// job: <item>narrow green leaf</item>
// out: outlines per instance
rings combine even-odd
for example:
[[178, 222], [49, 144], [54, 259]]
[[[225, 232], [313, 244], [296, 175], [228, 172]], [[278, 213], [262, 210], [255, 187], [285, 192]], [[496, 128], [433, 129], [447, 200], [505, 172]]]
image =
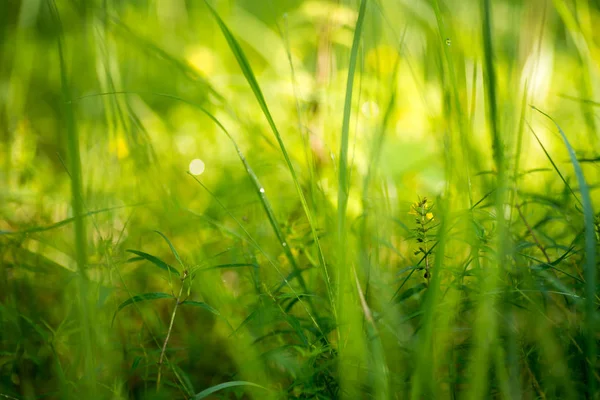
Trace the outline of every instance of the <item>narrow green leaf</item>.
[[202, 308], [216, 315], [221, 315], [218, 311], [207, 304], [203, 302], [190, 300], [186, 300], [186, 301], [181, 302], [180, 305], [188, 305]]
[[151, 293], [145, 293], [140, 295], [134, 296], [121, 303], [118, 308], [113, 317], [112, 323], [114, 323], [117, 313], [129, 305], [136, 303], [145, 301], [161, 299], [170, 298], [175, 298], [171, 295], [166, 293], [158, 292], [153, 292]]
[[[302, 189], [288, 153], [268, 107], [255, 75], [241, 47], [229, 29], [212, 6], [205, 0], [205, 3], [215, 19], [238, 63], [257, 100], [266, 119], [277, 141], [291, 176], [310, 227], [312, 236], [316, 246], [320, 264], [329, 297], [333, 302], [333, 292], [329, 275], [323, 253], [320, 243], [314, 218], [309, 208]], [[279, 224], [273, 226], [273, 216], [269, 215], [272, 224], [283, 250], [293, 267], [297, 269], [296, 263], [283, 234], [279, 229]], [[305, 290], [306, 286], [301, 275], [298, 275], [298, 280]], [[262, 187], [260, 187], [260, 199], [267, 200]], [[273, 211], [267, 210], [264, 200], [263, 203], [268, 214]]]
[[399, 303], [409, 298], [427, 288], [427, 285], [424, 283], [420, 283], [408, 289], [401, 294], [396, 298], [396, 302]]
[[205, 398], [214, 393], [221, 390], [233, 387], [242, 386], [250, 386], [260, 388], [266, 390], [270, 390], [262, 386], [251, 382], [243, 381], [231, 381], [220, 384], [216, 385], [202, 391], [194, 396], [194, 399], [197, 400]]
[[256, 264], [252, 263], [227, 263], [225, 264], [221, 264], [205, 268], [202, 269], [197, 272], [199, 272], [216, 269], [234, 268], [251, 267], [258, 269], [260, 267]]
[[551, 120], [555, 125], [559, 132], [568, 151], [575, 173], [578, 182], [581, 199], [580, 203], [583, 209], [585, 232], [585, 269], [584, 274], [586, 282], [585, 288], [586, 298], [586, 339], [587, 355], [589, 359], [590, 366], [587, 368], [588, 372], [588, 393], [591, 398], [595, 398], [596, 386], [596, 378], [594, 375], [594, 369], [596, 364], [597, 352], [595, 321], [596, 307], [595, 303], [596, 295], [596, 281], [597, 277], [596, 264], [596, 243], [594, 217], [594, 213], [589, 188], [585, 179], [582, 169], [575, 152], [563, 130], [554, 119], [547, 114], [532, 106], [532, 108]]
[[533, 134], [546, 156], [563, 182], [566, 186], [569, 191], [577, 201], [580, 205], [581, 202], [563, 175], [558, 168], [558, 167], [552, 158], [539, 138], [531, 126], [528, 124], [530, 130]]
[[[339, 156], [338, 197], [338, 232], [340, 236], [340, 245], [342, 249], [345, 245], [345, 240], [346, 211], [349, 193], [348, 182], [348, 150], [349, 134], [351, 110], [354, 84], [354, 80], [363, 22], [366, 12], [366, 0], [362, 0], [360, 6], [358, 17], [356, 23], [348, 70], [343, 118]], [[341, 250], [340, 254], [343, 255], [345, 252]], [[342, 260], [340, 264], [345, 264]]]
[[131, 259], [127, 260], [131, 262], [138, 261], [144, 259], [149, 261], [156, 266], [161, 269], [174, 274], [178, 276], [180, 275], [179, 271], [158, 258], [154, 256], [140, 251], [128, 249], [129, 250], [125, 250], [130, 253], [135, 254], [140, 257], [131, 258]]
[[170, 241], [164, 234], [159, 231], [155, 230], [154, 232], [155, 232], [158, 234], [166, 241], [170, 248], [173, 254], [183, 269], [185, 267], [178, 253]]

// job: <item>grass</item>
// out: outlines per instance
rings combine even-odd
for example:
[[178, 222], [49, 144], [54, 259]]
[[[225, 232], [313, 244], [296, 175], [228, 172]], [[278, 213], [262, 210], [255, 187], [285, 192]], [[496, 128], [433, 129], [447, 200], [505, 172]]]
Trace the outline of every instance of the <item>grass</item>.
[[[592, 31], [600, 9], [588, 2], [544, 1], [542, 14], [534, 3], [486, 0], [473, 5], [453, 0], [424, 2], [292, 0], [263, 2], [120, 2], [109, 0], [66, 2], [24, 1], [0, 5], [0, 88], [0, 154], [3, 158], [0, 206], [0, 397], [11, 399], [64, 398], [208, 399], [217, 398], [322, 399], [523, 398], [598, 399], [598, 253], [600, 227], [597, 136], [598, 72], [593, 61], [600, 52]], [[200, 158], [207, 168], [198, 176], [187, 165]]]

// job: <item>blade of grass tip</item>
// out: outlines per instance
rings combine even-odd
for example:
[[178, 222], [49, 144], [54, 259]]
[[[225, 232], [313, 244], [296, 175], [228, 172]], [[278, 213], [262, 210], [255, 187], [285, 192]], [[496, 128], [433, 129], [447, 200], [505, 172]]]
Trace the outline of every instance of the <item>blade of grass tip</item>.
[[155, 230], [154, 232], [160, 235], [167, 243], [176, 259], [179, 263], [182, 268], [185, 269], [185, 266], [180, 257], [177, 251], [174, 247], [170, 240], [162, 233], [159, 231]]
[[144, 259], [149, 261], [153, 264], [159, 268], [163, 270], [174, 274], [178, 276], [180, 275], [179, 271], [157, 257], [154, 256], [147, 253], [131, 249], [128, 249], [125, 251], [139, 256], [139, 259]]
[[[330, 301], [334, 301], [331, 282], [317, 232], [315, 220], [309, 208], [292, 163], [282, 139], [267, 105], [257, 80], [251, 67], [241, 47], [229, 29], [208, 1], [204, 1], [217, 23], [235, 57], [246, 79], [250, 86], [269, 125], [275, 136], [291, 175], [305, 214], [308, 220], [311, 231], [317, 250], [319, 259]], [[285, 252], [289, 252], [285, 245], [281, 242]]]
[[69, 160], [69, 170], [71, 177], [71, 203], [75, 220], [74, 225], [76, 259], [80, 278], [78, 282], [80, 299], [79, 304], [79, 310], [82, 326], [81, 333], [84, 352], [83, 359], [85, 374], [84, 384], [86, 392], [96, 394], [96, 360], [93, 343], [92, 324], [93, 317], [91, 313], [93, 309], [90, 305], [90, 288], [86, 269], [87, 265], [87, 252], [86, 229], [84, 215], [83, 189], [79, 139], [73, 107], [70, 84], [68, 77], [63, 45], [63, 28], [58, 9], [54, 0], [47, 3], [59, 32], [57, 36], [57, 47], [59, 59], [63, 112], [66, 124], [67, 136], [67, 152]]
[[251, 382], [243, 381], [231, 381], [216, 385], [204, 390], [193, 397], [194, 400], [198, 400], [203, 399], [218, 391], [229, 388], [233, 387], [244, 386], [248, 386], [260, 388], [268, 391], [270, 390], [262, 386]]
[[511, 217], [508, 221], [512, 221], [512, 211], [514, 207], [517, 198], [516, 192], [518, 185], [520, 163], [522, 146], [522, 141], [526, 119], [526, 114], [528, 99], [528, 84], [529, 83], [525, 82], [521, 107], [520, 116], [519, 126], [518, 130], [517, 135], [514, 166], [513, 167], [513, 172], [511, 178], [514, 182], [514, 187], [511, 193], [512, 197], [511, 202]]
[[529, 123], [527, 123], [530, 130], [536, 139], [546, 156], [561, 179], [566, 186], [569, 191], [580, 205], [582, 205], [582, 203], [578, 196], [575, 193], [563, 175], [558, 168], [556, 164], [537, 135]]
[[[366, 11], [366, 6], [367, 0], [361, 0], [358, 18], [356, 24], [350, 57], [346, 87], [340, 148], [339, 154], [338, 181], [339, 186], [338, 191], [338, 232], [340, 239], [340, 247], [338, 254], [343, 257], [346, 251], [343, 247], [345, 246], [345, 240], [346, 212], [349, 188], [348, 187], [348, 153], [349, 131], [354, 83], [354, 79], [361, 36], [362, 27]], [[340, 265], [344, 264], [342, 259]]]
[[573, 166], [578, 183], [581, 196], [581, 204], [583, 209], [585, 232], [585, 270], [584, 275], [586, 279], [585, 289], [586, 295], [586, 347], [589, 364], [587, 368], [588, 375], [587, 380], [588, 394], [590, 398], [594, 398], [596, 393], [596, 380], [594, 373], [597, 357], [597, 346], [595, 337], [596, 333], [595, 328], [595, 320], [596, 308], [595, 304], [597, 271], [596, 270], [596, 242], [594, 220], [594, 213], [589, 189], [580, 164], [577, 159], [576, 154], [565, 133], [555, 120], [547, 114], [532, 105], [533, 109], [549, 119], [555, 125], [559, 132], [568, 151], [571, 162]]

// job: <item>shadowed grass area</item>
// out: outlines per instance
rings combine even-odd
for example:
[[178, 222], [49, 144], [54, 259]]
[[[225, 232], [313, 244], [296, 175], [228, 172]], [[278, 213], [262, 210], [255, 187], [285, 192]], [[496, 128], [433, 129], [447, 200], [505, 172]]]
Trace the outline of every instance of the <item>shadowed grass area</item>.
[[600, 19], [600, 8], [594, 2], [574, 1], [349, 0], [213, 1], [20, 0], [0, 3], [0, 274], [0, 397], [11, 399], [215, 399], [219, 398], [318, 399], [421, 399], [425, 398], [598, 399], [599, 359], [598, 242], [600, 238], [598, 117], [600, 48], [593, 29]]

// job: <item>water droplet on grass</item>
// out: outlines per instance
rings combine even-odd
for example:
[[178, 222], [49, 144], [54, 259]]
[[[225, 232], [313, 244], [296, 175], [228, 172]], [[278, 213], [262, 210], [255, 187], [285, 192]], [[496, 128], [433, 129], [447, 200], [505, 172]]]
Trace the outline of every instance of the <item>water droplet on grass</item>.
[[451, 40], [450, 38], [446, 38], [446, 42], [445, 40], [446, 45], [450, 46], [451, 44]]
[[262, 187], [259, 189], [260, 193], [265, 193], [264, 187], [263, 189]]

